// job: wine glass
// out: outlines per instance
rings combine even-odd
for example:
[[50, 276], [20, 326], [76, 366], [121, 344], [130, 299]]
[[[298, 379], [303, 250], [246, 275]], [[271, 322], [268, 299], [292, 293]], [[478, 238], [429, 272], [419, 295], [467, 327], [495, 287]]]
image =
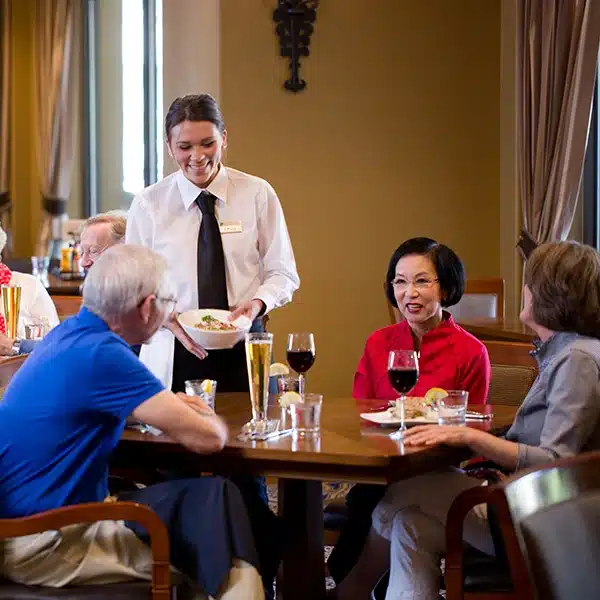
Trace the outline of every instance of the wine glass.
[[313, 333], [302, 333], [291, 333], [288, 335], [287, 356], [287, 361], [291, 368], [298, 374], [299, 380], [299, 393], [304, 395], [305, 381], [305, 373], [311, 368], [315, 360], [315, 345]]
[[402, 439], [406, 430], [405, 419], [405, 405], [406, 393], [410, 391], [417, 383], [419, 374], [418, 357], [417, 352], [409, 350], [395, 350], [389, 352], [388, 363], [388, 374], [389, 380], [393, 388], [399, 393], [401, 427], [389, 437], [396, 439]]

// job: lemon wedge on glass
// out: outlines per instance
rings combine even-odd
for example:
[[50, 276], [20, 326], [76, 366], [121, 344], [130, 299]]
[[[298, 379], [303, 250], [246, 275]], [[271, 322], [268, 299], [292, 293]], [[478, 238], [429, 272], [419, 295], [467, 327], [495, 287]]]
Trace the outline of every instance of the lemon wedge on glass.
[[287, 407], [293, 404], [302, 402], [302, 398], [299, 393], [291, 391], [282, 394], [279, 399], [279, 403], [281, 407]]
[[282, 363], [274, 363], [270, 365], [269, 372], [269, 376], [276, 376], [289, 375], [290, 372], [288, 366]]
[[442, 388], [437, 387], [433, 387], [428, 390], [424, 396], [424, 400], [426, 404], [431, 406], [435, 406], [436, 402], [441, 399], [447, 396], [447, 391]]
[[201, 384], [201, 390], [206, 394], [210, 395], [212, 392], [212, 380], [208, 379], [205, 379]]

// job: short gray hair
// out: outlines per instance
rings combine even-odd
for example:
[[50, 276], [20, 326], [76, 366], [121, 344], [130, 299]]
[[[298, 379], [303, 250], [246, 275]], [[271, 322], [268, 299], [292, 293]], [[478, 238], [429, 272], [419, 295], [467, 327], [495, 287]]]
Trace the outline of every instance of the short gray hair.
[[137, 306], [150, 295], [155, 294], [159, 300], [174, 299], [174, 286], [168, 274], [167, 264], [163, 257], [148, 248], [136, 245], [118, 244], [107, 249], [96, 261], [86, 277], [83, 287], [83, 306], [106, 321], [119, 319]]
[[121, 243], [124, 239], [126, 230], [127, 218], [127, 212], [120, 210], [113, 210], [90, 217], [85, 222], [83, 226], [82, 231], [88, 227], [94, 225], [107, 223], [110, 225], [109, 230], [109, 234], [112, 244], [116, 244]]

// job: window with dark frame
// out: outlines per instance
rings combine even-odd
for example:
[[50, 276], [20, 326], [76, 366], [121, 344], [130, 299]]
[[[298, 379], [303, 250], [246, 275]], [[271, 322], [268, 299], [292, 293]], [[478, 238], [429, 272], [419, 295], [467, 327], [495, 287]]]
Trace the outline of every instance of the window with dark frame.
[[[115, 171], [113, 167], [113, 189], [121, 193], [117, 199], [110, 193], [111, 201], [119, 203], [118, 208], [127, 208], [133, 194], [162, 177], [163, 159], [161, 128], [162, 116], [162, 0], [121, 0], [121, 15], [116, 13], [111, 17], [120, 19], [121, 41], [121, 62], [114, 65], [116, 73], [120, 73], [123, 85], [121, 106], [111, 106], [110, 110], [123, 112], [121, 150], [122, 166], [122, 182], [116, 182]], [[104, 194], [100, 189], [106, 178], [102, 171], [102, 144], [101, 102], [99, 69], [106, 68], [106, 52], [110, 53], [114, 49], [103, 48], [100, 26], [106, 27], [106, 17], [98, 14], [108, 5], [100, 6], [101, 0], [86, 0], [84, 14], [83, 135], [83, 210], [86, 217], [118, 206], [107, 206]]]

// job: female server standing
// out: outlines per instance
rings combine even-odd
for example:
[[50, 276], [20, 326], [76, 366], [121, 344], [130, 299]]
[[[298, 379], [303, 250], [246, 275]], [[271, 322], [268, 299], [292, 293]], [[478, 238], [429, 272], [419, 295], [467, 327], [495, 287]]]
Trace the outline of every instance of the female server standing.
[[[253, 321], [253, 331], [260, 331], [262, 324], [261, 316], [272, 309], [288, 303], [299, 284], [294, 256], [281, 205], [273, 188], [263, 179], [223, 166], [222, 156], [227, 144], [227, 134], [221, 112], [215, 100], [208, 93], [177, 98], [171, 105], [165, 119], [166, 141], [169, 153], [179, 166], [179, 171], [148, 187], [134, 198], [128, 217], [126, 242], [147, 246], [164, 255], [177, 286], [177, 311], [181, 312], [197, 308], [213, 308], [232, 309], [235, 317], [243, 313]], [[211, 350], [203, 361], [186, 350], [170, 331], [162, 328], [141, 351], [140, 359], [173, 391], [182, 391], [186, 379], [210, 378], [217, 381], [219, 391], [248, 391], [248, 383], [243, 342], [229, 350]]]

